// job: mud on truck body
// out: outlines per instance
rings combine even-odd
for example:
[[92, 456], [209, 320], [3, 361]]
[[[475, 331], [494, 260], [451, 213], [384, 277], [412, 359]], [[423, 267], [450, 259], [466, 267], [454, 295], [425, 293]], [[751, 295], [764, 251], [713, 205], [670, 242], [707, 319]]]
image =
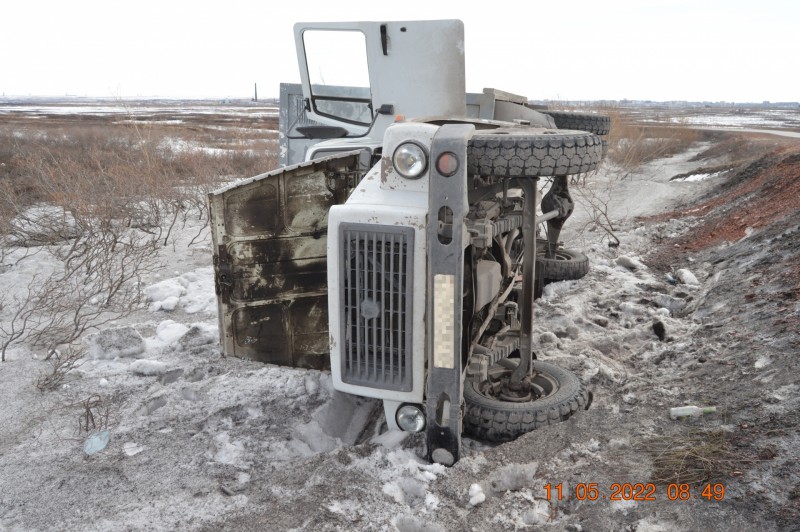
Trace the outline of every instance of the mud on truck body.
[[[581, 278], [589, 269], [585, 255], [559, 247], [559, 232], [573, 209], [567, 178], [595, 170], [603, 155], [603, 135], [608, 133], [609, 118], [597, 115], [542, 111], [527, 106], [527, 98], [492, 89], [466, 95], [464, 76], [464, 30], [460, 20], [402, 22], [300, 23], [294, 29], [302, 84], [281, 86], [280, 153], [282, 168], [232, 184], [210, 194], [221, 340], [225, 354], [289, 366], [330, 370], [335, 390], [382, 400], [388, 428], [426, 432], [428, 459], [449, 465], [459, 460], [462, 431], [481, 439], [505, 442], [537, 427], [561, 421], [590, 404], [590, 394], [574, 374], [537, 358], [532, 344], [533, 300], [546, 282]], [[550, 181], [545, 196], [536, 195], [541, 180]]]

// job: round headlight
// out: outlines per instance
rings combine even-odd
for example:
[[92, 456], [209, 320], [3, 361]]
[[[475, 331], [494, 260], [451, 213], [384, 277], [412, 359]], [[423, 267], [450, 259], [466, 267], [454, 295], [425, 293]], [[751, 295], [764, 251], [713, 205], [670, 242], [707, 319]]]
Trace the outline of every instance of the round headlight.
[[424, 149], [420, 146], [414, 143], [402, 143], [395, 151], [392, 159], [395, 170], [405, 178], [414, 179], [421, 177], [427, 166], [427, 155]]
[[419, 432], [425, 428], [425, 417], [424, 413], [419, 406], [415, 405], [407, 404], [402, 406], [397, 410], [396, 417], [397, 424], [403, 431], [412, 432]]

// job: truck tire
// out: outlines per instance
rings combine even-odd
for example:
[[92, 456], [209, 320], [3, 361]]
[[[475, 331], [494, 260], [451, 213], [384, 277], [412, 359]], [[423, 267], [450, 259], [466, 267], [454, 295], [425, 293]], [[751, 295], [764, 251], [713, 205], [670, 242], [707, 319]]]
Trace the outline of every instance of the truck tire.
[[481, 386], [469, 381], [465, 382], [464, 389], [465, 412], [464, 419], [464, 429], [466, 433], [479, 439], [494, 442], [503, 442], [512, 440], [539, 427], [564, 421], [581, 409], [588, 408], [590, 401], [589, 393], [577, 377], [573, 373], [552, 364], [535, 360], [533, 366], [535, 373], [534, 382], [542, 386], [548, 394], [535, 400], [524, 402], [503, 401], [481, 390]]
[[485, 177], [540, 177], [581, 174], [596, 169], [602, 158], [602, 144], [600, 138], [594, 134], [582, 131], [541, 130], [528, 132], [524, 129], [509, 128], [498, 130], [482, 130], [475, 133], [469, 142], [467, 148], [468, 170], [469, 174]]
[[544, 255], [546, 251], [543, 247], [540, 252], [537, 242], [537, 252], [535, 274], [543, 278], [545, 283], [568, 280], [575, 280], [580, 279], [586, 275], [589, 271], [589, 261], [587, 256], [582, 253], [575, 250], [561, 249], [557, 249], [554, 258], [548, 258]]
[[606, 135], [610, 132], [611, 124], [611, 118], [606, 115], [554, 111], [545, 111], [545, 113], [551, 116], [554, 120], [557, 128], [561, 129], [585, 131], [599, 135]]

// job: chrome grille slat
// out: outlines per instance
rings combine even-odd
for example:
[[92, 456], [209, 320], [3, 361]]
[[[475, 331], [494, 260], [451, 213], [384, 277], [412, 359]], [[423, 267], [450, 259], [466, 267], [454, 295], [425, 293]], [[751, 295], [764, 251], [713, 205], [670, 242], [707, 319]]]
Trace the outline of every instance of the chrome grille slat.
[[407, 392], [412, 389], [412, 330], [410, 306], [413, 299], [413, 287], [412, 278], [414, 229], [409, 227], [345, 223], [340, 225], [340, 306], [342, 347], [341, 370], [343, 383]]

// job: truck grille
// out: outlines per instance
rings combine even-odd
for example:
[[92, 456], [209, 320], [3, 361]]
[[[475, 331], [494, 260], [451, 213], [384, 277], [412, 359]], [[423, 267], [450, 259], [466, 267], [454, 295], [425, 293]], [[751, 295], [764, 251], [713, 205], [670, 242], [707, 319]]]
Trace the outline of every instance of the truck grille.
[[411, 322], [414, 229], [407, 227], [344, 223], [340, 225], [340, 295], [342, 352], [341, 367], [343, 383], [400, 391], [411, 391], [412, 387], [412, 331]]

